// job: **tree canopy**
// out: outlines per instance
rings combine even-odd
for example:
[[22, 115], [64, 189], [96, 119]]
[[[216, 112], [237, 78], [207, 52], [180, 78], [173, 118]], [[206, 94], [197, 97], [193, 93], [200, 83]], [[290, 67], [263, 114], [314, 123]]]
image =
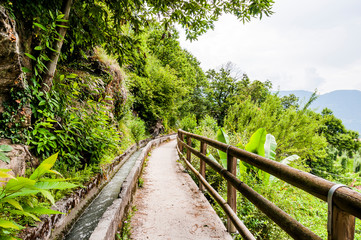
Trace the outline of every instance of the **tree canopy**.
[[[272, 14], [271, 8], [274, 0], [256, 0], [244, 1], [240, 0], [222, 1], [190, 1], [180, 0], [174, 1], [134, 0], [130, 1], [116, 0], [99, 1], [95, 0], [65, 0], [61, 1], [51, 0], [39, 0], [35, 1], [19, 0], [6, 0], [5, 4], [13, 13], [22, 29], [23, 45], [25, 52], [29, 52], [36, 44], [37, 32], [32, 23], [37, 22], [43, 26], [51, 23], [51, 15], [57, 12], [68, 13], [70, 10], [69, 23], [65, 22], [69, 17], [65, 14], [64, 24], [57, 24], [58, 32], [65, 32], [63, 28], [68, 28], [68, 33], [65, 37], [67, 47], [61, 51], [67, 55], [63, 55], [63, 59], [79, 56], [86, 51], [98, 45], [104, 46], [108, 53], [116, 54], [120, 63], [124, 63], [126, 53], [135, 47], [139, 49], [137, 38], [128, 32], [138, 34], [152, 22], [159, 21], [166, 33], [174, 24], [178, 24], [184, 28], [188, 39], [193, 40], [208, 30], [214, 28], [214, 23], [222, 13], [233, 14], [243, 22], [250, 21], [252, 17], [260, 17]], [[50, 44], [49, 54], [59, 55], [63, 40], [62, 36]], [[44, 75], [54, 75], [50, 71], [55, 67], [49, 65]], [[57, 62], [57, 56], [50, 58], [51, 64], [56, 66]], [[45, 80], [47, 85], [51, 85], [51, 81]]]

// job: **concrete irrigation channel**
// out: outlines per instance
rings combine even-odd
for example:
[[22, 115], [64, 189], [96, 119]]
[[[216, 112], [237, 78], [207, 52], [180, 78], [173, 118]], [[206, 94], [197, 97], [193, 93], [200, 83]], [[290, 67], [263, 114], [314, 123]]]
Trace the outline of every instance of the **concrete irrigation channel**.
[[115, 159], [113, 163], [108, 167], [107, 176], [97, 176], [83, 188], [76, 191], [69, 197], [56, 203], [56, 209], [66, 213], [62, 215], [45, 216], [37, 227], [25, 229], [21, 235], [21, 239], [42, 240], [58, 240], [62, 239], [67, 240], [85, 240], [89, 239], [94, 240], [107, 240], [113, 239], [118, 228], [118, 225], [125, 216], [127, 209], [130, 205], [132, 197], [137, 185], [137, 180], [141, 172], [145, 159], [152, 148], [168, 140], [175, 139], [176, 135], [168, 135], [152, 140], [144, 140], [139, 143], [139, 148], [133, 146], [120, 156]]

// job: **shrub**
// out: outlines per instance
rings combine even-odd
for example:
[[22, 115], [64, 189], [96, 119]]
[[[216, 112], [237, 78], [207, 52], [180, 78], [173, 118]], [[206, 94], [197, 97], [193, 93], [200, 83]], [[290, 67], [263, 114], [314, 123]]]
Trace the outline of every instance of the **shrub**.
[[135, 142], [139, 142], [141, 139], [145, 138], [145, 132], [146, 132], [145, 128], [145, 124], [143, 120], [142, 120], [138, 117], [128, 120], [128, 126], [133, 136], [133, 140], [134, 138]]
[[194, 114], [192, 114], [183, 118], [180, 123], [180, 128], [184, 130], [184, 131], [193, 132], [193, 130], [197, 127], [197, 123], [196, 118]]

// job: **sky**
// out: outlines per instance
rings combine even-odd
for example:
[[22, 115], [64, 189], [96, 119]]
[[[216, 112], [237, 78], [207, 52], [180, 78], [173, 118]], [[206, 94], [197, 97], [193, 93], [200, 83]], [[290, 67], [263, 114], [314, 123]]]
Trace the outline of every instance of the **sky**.
[[180, 33], [181, 46], [191, 52], [201, 63], [203, 70], [218, 68], [229, 61], [235, 64], [239, 70], [247, 74], [251, 80], [272, 81], [274, 90], [304, 90], [313, 91], [317, 89], [321, 94], [336, 90], [353, 89], [361, 90], [361, 0], [304, 0], [300, 1], [276, 0], [273, 9], [275, 13], [269, 17], [265, 17], [261, 20], [255, 19], [248, 23], [244, 24], [231, 15], [223, 15], [215, 25], [215, 29], [208, 32], [192, 42], [185, 40], [184, 31]]

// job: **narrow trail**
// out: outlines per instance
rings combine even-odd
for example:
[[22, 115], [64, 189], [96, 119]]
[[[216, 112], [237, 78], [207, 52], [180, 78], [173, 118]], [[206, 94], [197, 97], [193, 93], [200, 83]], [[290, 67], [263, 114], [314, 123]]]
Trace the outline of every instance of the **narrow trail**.
[[180, 163], [177, 163], [178, 157], [176, 151], [176, 141], [171, 141], [153, 150], [143, 174], [144, 183], [142, 188], [138, 188], [134, 201], [137, 210], [131, 220], [131, 238], [137, 240], [147, 239], [156, 240], [187, 240], [232, 239], [219, 218], [204, 196], [187, 173], [183, 172], [183, 168]]

